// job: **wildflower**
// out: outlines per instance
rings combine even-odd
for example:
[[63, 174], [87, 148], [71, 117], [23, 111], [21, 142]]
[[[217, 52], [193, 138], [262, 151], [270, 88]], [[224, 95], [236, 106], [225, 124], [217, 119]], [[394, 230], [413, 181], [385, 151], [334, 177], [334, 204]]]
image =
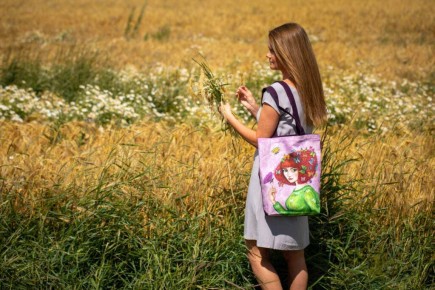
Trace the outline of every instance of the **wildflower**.
[[11, 117], [11, 121], [20, 122], [20, 123], [24, 121], [23, 120], [19, 115], [15, 114]]
[[7, 111], [11, 110], [10, 109], [10, 108], [4, 105], [0, 104], [0, 110]]

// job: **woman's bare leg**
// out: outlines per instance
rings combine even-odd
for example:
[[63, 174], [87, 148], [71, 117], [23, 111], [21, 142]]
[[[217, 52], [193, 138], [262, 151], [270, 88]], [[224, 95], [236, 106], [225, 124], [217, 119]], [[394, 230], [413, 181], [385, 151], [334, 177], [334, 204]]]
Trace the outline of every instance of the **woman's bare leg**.
[[275, 269], [270, 261], [269, 254], [269, 250], [261, 247], [257, 247], [255, 240], [245, 240], [248, 250], [247, 256], [254, 274], [259, 282], [262, 289], [273, 290], [282, 290], [282, 286], [278, 275]]
[[308, 281], [308, 274], [304, 254], [304, 250], [298, 250], [296, 251], [284, 251], [284, 256], [287, 263], [288, 268], [289, 280], [290, 290], [303, 290], [307, 289]]

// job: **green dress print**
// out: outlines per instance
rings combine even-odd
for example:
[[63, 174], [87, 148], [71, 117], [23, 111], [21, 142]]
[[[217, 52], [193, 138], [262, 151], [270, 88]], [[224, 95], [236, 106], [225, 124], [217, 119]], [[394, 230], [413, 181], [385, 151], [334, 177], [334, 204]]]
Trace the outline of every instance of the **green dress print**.
[[273, 206], [278, 213], [282, 215], [301, 215], [301, 213], [308, 215], [312, 214], [316, 214], [320, 213], [320, 202], [318, 193], [309, 185], [305, 185], [304, 187], [294, 190], [287, 199], [285, 203], [286, 208], [283, 207], [279, 202], [275, 202]]

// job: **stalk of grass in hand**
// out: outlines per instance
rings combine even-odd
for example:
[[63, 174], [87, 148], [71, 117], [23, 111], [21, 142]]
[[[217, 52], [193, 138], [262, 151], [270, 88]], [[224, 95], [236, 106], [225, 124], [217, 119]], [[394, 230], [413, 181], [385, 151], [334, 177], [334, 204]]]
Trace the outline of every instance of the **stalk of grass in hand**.
[[[206, 99], [212, 112], [220, 115], [219, 110], [220, 106], [227, 101], [225, 98], [226, 93], [225, 86], [229, 84], [227, 84], [222, 82], [222, 80], [215, 76], [208, 65], [203, 56], [201, 60], [192, 59], [200, 66], [202, 73], [199, 82], [201, 95]], [[237, 134], [234, 129], [230, 126], [222, 119], [224, 126], [224, 131], [229, 130], [232, 136], [236, 136]], [[201, 78], [205, 75], [205, 79]]]
[[228, 84], [225, 84], [218, 78], [214, 75], [205, 60], [199, 61], [195, 59], [194, 60], [200, 67], [202, 72], [206, 79], [204, 80], [200, 79], [200, 87], [204, 89], [203, 91], [203, 95], [207, 101], [209, 105], [211, 110], [216, 113], [219, 113], [219, 108], [221, 104], [225, 101], [224, 97], [225, 93], [225, 86]]

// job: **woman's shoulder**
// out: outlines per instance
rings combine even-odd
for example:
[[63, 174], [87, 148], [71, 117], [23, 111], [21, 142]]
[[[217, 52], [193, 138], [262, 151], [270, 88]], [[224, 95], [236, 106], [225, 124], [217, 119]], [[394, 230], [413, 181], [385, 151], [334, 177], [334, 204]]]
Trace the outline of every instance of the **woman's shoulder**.
[[267, 87], [263, 89], [263, 95], [267, 96], [268, 95], [269, 95], [274, 99], [276, 100], [276, 98], [283, 98], [281, 97], [286, 95], [286, 93], [284, 87], [285, 83], [281, 83], [277, 81], [271, 84]]
[[295, 87], [291, 86], [285, 82], [283, 81], [278, 81], [273, 83], [266, 89], [271, 90], [271, 88], [276, 91], [278, 95], [287, 95], [288, 90], [286, 89], [290, 89], [291, 93], [294, 95], [298, 95], [297, 89]]
[[267, 87], [266, 93], [267, 91], [270, 95], [272, 91], [275, 91], [281, 103], [283, 101], [285, 104], [290, 105], [288, 100], [288, 96], [290, 92], [291, 93], [296, 101], [298, 103], [300, 99], [297, 89], [293, 87], [282, 81], [283, 82], [276, 82], [272, 83], [269, 87]]
[[279, 95], [284, 93], [285, 92], [284, 87], [285, 83], [284, 83], [281, 81], [277, 81], [273, 83], [267, 88], [269, 89], [271, 88], [275, 90], [278, 94]]

